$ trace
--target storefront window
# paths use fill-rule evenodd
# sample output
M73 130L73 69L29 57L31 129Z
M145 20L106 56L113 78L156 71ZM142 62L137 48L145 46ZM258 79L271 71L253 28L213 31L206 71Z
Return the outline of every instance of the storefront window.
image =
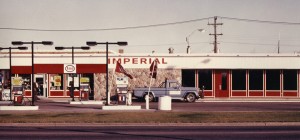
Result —
M284 90L297 90L297 83L298 85L297 78L297 70L283 70L283 86Z
M31 75L29 74L17 74L19 75L15 75L15 77L18 77L22 79L23 80L23 84L22 82L24 89L25 90L31 90ZM15 85L13 81L12 83L14 85Z
M182 70L182 86L187 87L195 87L195 70Z
M50 86L50 90L63 90L63 74L51 74L50 77L50 84L51 82Z
M74 74L74 90L79 90L79 75L78 74ZM67 77L68 81L67 79L67 89L69 90L71 86L72 82L72 74L68 74Z
M266 89L269 90L280 90L280 70L266 70Z
M249 89L252 90L263 90L263 70L249 70Z
M232 70L232 90L246 90L246 70Z
M10 70L1 70L0 75L0 90L2 91L4 89L9 89L10 87L9 71Z
M199 79L198 83L198 87L202 89L203 85L206 91L207 90L212 90L212 70L198 70L198 79Z

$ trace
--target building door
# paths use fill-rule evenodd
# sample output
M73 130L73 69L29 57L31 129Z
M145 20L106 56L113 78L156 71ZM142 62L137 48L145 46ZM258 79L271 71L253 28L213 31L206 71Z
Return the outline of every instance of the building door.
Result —
M229 97L229 70L215 70L215 80L214 85L215 97Z
M38 83L37 84L38 89L37 92L38 92L37 94L38 96L42 96L47 97L47 88L46 84L47 86L46 80L47 82L47 78L46 74L35 74L35 78L34 82Z

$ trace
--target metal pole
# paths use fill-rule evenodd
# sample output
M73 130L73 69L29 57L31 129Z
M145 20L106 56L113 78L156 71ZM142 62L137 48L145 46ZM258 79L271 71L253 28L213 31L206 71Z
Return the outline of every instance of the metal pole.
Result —
M9 61L10 67L9 74L10 84L9 82L10 86L10 101L12 101L12 85L11 72L12 74L11 70L12 66L10 65L12 65L11 60L11 47L9 47Z
M106 105L109 105L108 101L110 101L107 99L111 97L108 97L108 42L106 42Z
M31 87L32 99L32 104L30 105L34 106L34 100L35 100L34 96L35 92L34 94L34 88L33 90L34 86L34 43L32 40L31 45L31 47L32 51L31 49L32 55L32 79L31 83L32 83Z
M70 74L73 76L71 76L72 78L71 91L72 101L76 101L74 99L74 73ZM74 64L74 48L72 45L72 64Z

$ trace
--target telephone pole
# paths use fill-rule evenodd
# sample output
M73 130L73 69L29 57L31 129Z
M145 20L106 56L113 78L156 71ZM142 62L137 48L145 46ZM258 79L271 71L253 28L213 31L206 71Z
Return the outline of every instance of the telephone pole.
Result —
M213 25L214 27L214 33L212 34L210 33L209 35L213 35L214 37L214 44L213 42L214 46L214 53L218 53L218 49L217 44L218 44L217 39L218 35L224 35L222 33L218 34L217 31L217 25L223 25L223 23L217 23L217 16L215 16L214 19L214 23L208 23L208 25Z

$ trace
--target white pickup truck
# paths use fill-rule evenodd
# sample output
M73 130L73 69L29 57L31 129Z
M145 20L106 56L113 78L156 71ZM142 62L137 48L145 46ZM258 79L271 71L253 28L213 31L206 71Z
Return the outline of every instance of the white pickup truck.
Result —
M179 99L184 100L188 102L194 102L198 99L200 98L199 93L200 93L198 88L192 87L181 87L181 84L177 83L179 82L175 80L165 80L165 82L163 82L158 86L160 87L152 87L150 88L149 97L149 101L155 101L156 98L163 96L169 96L173 99ZM145 99L145 97L148 93L149 88L147 87L143 87L145 88L135 88L133 91L133 96L139 99Z

